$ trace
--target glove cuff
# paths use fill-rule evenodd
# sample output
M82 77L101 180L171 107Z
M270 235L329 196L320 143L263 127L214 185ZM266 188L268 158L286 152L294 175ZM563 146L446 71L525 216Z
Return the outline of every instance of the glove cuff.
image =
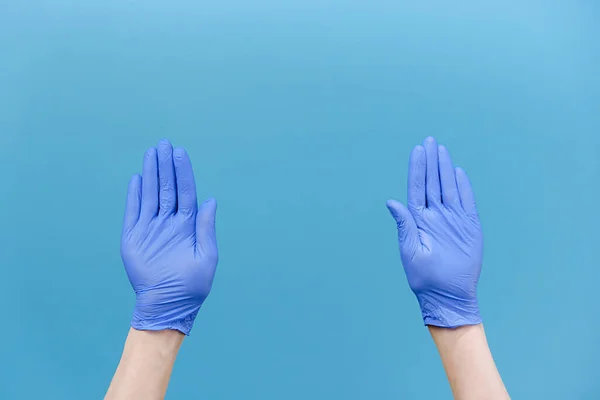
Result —
M193 326L198 310L182 318L164 319L155 319L153 320L140 318L138 314L134 311L131 323L131 327L137 330L155 331L168 330L176 330L188 336Z
M446 328L455 328L468 325L476 325L482 323L482 319L479 310L478 304L476 299L471 301L460 301L456 299L439 299L428 296L417 296L421 308L424 325L428 325Z

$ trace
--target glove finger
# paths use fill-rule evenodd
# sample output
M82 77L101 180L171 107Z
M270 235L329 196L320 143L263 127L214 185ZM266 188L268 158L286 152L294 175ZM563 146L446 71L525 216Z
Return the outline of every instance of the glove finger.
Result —
M177 202L175 172L173 160L173 149L171 143L166 140L161 140L158 145L158 169L159 185L160 189L159 194L159 213L163 215L173 214L176 210Z
M197 198L194 174L191 162L187 153L184 149L178 148L173 151L173 157L175 168L177 192L177 213L187 216L192 215L197 211Z
M462 207L466 214L472 216L477 216L477 212L475 198L469 179L465 171L461 168L457 166L456 170L456 179Z
M412 215L404 205L394 200L388 200L387 207L397 224L399 245L402 252L408 252L419 243L419 237L417 225Z
M130 180L128 188L123 227L123 231L126 232L131 231L139 219L141 206L142 182L142 178L139 174L135 174Z
M438 208L441 204L441 191L439 174L438 155L438 147L436 141L433 137L429 137L424 140L424 146L427 160L426 177L426 199L428 208Z
M420 145L413 148L410 156L408 176L408 206L410 210L414 212L422 209L426 207L426 195L425 191L426 185L426 167L427 169L425 149Z
M460 201L456 181L455 172L449 152L445 146L441 145L438 149L439 163L439 168L442 196L442 201L445 206L455 210L456 207L460 208Z
M158 211L158 178L157 155L156 149L153 147L146 151L144 159L142 178L142 202L140 214L140 219L149 220L155 217Z
M217 204L215 199L211 198L202 203L200 207L196 219L196 234L197 242L200 246L200 250L204 256L210 256L217 257L216 233L215 228L215 223Z

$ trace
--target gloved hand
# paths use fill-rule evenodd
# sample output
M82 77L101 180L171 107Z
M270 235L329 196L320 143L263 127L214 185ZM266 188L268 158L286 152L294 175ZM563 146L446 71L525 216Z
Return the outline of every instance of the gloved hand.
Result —
M191 162L184 149L174 149L168 141L162 140L156 148L152 147L146 152L143 165L143 176L137 174L132 177L129 186L121 242L121 255L128 277L136 295L136 301L131 326L139 330L178 330L188 336L200 307L210 292L218 259L215 231L216 203L214 199L207 200L198 209L195 182Z
M448 151L444 146L438 146L434 138L428 137L422 146L415 146L410 157L408 179L408 208L394 200L388 200L387 206L397 224L401 258L410 287L417 297L425 324L450 328L481 323L477 299L477 286L482 265L483 237L473 192L466 174L461 168L454 168Z

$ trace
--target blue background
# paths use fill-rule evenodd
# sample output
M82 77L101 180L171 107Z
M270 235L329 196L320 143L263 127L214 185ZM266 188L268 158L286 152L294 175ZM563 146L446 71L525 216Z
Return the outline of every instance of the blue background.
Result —
M491 347L509 390L515 399L600 399L600 346L598 234L600 99L600 4L596 1L380 1L115 1L0 1L0 261L1 341L0 394L1 399L101 399L118 362L134 300L119 257L119 237L128 176L140 170L143 151L164 136L187 148L194 162L201 197L214 196L219 200L218 227L221 261L214 288L180 354L167 398L178 399L434 399L451 397L441 364L404 277L396 246L395 226L384 205L389 196L404 201L407 157L412 146L431 133L451 149L455 163L468 170L476 192L487 242L480 288L480 301Z

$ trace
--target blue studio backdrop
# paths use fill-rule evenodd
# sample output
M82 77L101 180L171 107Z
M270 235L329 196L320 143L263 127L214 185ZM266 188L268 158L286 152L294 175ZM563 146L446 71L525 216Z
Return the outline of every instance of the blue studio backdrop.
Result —
M600 186L600 3L590 0L537 1L304 1L78 0L0 1L0 282L2 363L0 367L0 399L97 399L103 396L120 357L134 300L119 254L119 235L129 175L140 171L143 152L163 137L188 150L195 168L200 198L215 196L219 203L217 227L221 258L213 289L180 353L167 398L176 399L380 399L443 399L451 396L440 361L407 284L397 250L395 226L384 204L389 197L405 200L408 153L428 134L449 147L455 163L468 171L478 200L486 244L479 299L490 344L507 387L515 399L600 399L600 339L598 235Z

